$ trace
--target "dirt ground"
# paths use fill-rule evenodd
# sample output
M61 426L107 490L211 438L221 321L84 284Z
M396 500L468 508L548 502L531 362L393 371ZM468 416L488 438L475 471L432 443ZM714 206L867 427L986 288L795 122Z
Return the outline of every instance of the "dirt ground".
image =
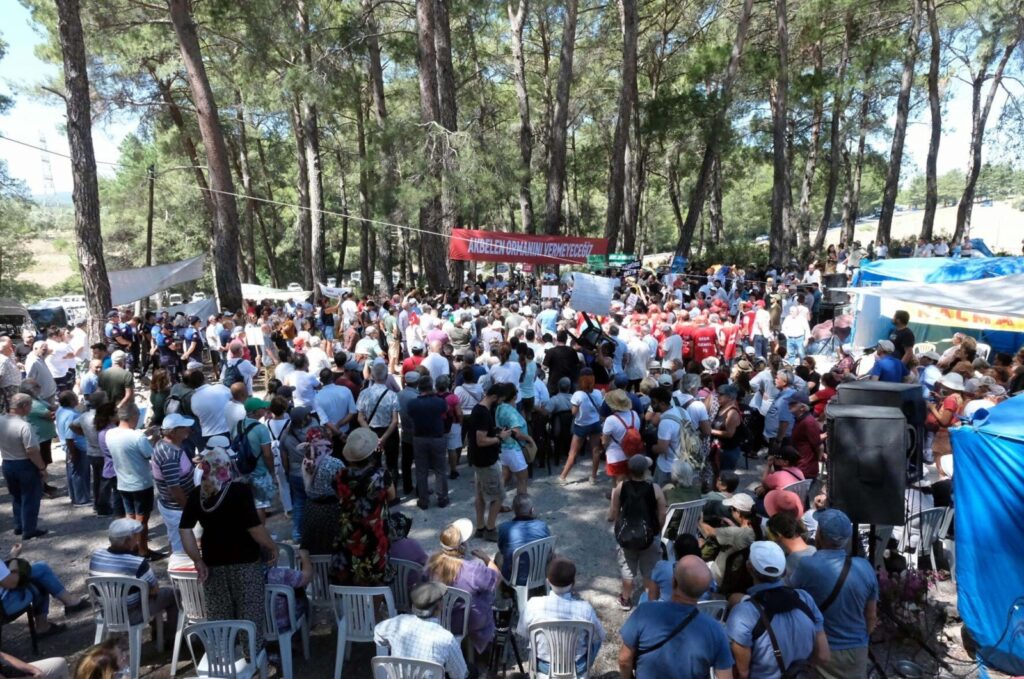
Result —
M618 630L627 616L615 603L619 590L614 541L606 518L608 481L592 486L586 479L589 462L572 473L577 482L564 487L553 482L544 469L538 470L529 485L538 517L548 522L557 538L557 551L574 560L578 569L577 591L596 608L606 632L606 641L597 659L595 677L617 677ZM94 516L88 508L72 508L66 495L42 503L40 526L51 531L46 537L27 542L23 556L31 561L47 561L70 590L83 593L90 552L105 544L106 519ZM948 622L932 645L937 651L949 653L960 662L949 661L954 672L940 669L928 654L910 642L877 643L872 646L876 659L885 665L887 675L896 676L895 663L903 658L918 663L929 677L965 676L972 668L961 646L958 622ZM411 499L400 508L413 519L412 535L430 552L436 549L439 531L452 520L465 516L472 518L472 475L464 470L458 480L448 482L451 504L443 509L419 510ZM65 619L60 603L51 606L53 620L69 623L66 632L40 641L41 656L65 656L71 663L93 643L95 627L88 611ZM332 677L336 635L326 623L313 631L311 659L305 660L297 648L295 655L295 676ZM152 642L144 643L142 675L155 678L168 677L173 630L166 629L164 652L158 654ZM3 650L25 659L33 658L24 618L5 626ZM369 677L370 644L356 645L344 671L344 677ZM6 489L0 497L0 551L5 552L15 540ZM949 581L940 583L929 595L948 606L955 600L953 585ZM63 454L55 445L54 463L50 468L54 484L64 487ZM159 547L166 546L166 532L157 514L151 527L152 543ZM270 529L279 536L289 535L284 514L277 514L270 519ZM753 468L741 471L745 485L755 483L759 473ZM179 674L192 675L186 648ZM474 540L470 547L493 550L495 544ZM164 584L166 560L153 565Z

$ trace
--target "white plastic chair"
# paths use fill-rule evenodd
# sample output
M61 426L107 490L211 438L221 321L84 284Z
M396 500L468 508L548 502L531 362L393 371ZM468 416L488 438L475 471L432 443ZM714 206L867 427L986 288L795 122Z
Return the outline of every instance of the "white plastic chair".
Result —
M186 625L199 622L205 622L208 618L205 596L202 586L198 583L198 575L194 572L183 572L169 571L169 576L174 593L178 609L178 620L173 646L170 676L175 676L180 655L181 646L184 636L184 629Z
M697 536L698 532L698 525L702 517L703 508L707 500L695 500L689 502L672 504L667 508L666 517L661 534L661 539L664 555L668 558L672 553L672 543L679 534L688 533ZM678 513L680 519L674 532L669 528Z
M374 642L374 628L377 622L375 598L382 597L386 608L385 619L397 616L392 592L389 586L361 587L332 586L328 589L338 631L334 679L341 679L344 662L349 658L352 642ZM378 655L385 654L379 651Z
M313 576L307 590L311 606L315 609L330 610L331 604L329 573L331 555L313 555L309 557L313 570Z
M154 617L149 608L149 585L144 581L137 578L118 576L94 576L86 579L86 584L93 600L97 626L94 644L98 644L112 633L127 633L129 640L130 666L130 679L138 679L141 658L142 631ZM138 593L140 600L141 617L138 623L131 622L128 602L130 595ZM159 651L163 652L163 631L162 620L156 620L156 643Z
M951 537L949 533L954 521L954 507L947 507L946 515L939 529L938 538L941 542L949 564L952 583L956 584L957 580L956 573L956 550L955 539Z
M511 577L509 582L515 589L518 608L521 614L525 611L529 590L543 586L546 588L546 572L548 563L553 554L555 541L555 537L548 537L528 543L514 550L511 561ZM526 568L522 562L522 556L527 556L529 561L526 585L518 585L520 570Z
M705 601L699 601L697 605L699 612L707 614L723 625L725 624L728 610L728 601L724 600L709 600Z
M783 488L784 490L792 492L798 495L805 509L808 509L808 495L814 479L806 479L788 485Z
M256 653L255 638L256 628L254 622L237 620L222 620L191 624L185 628L185 637L199 677L203 679L251 679L258 672L261 679L267 679L268 663L266 649ZM237 637L240 632L244 633L247 639L246 647L248 660L237 652Z
M899 552L908 558L908 567L917 568L917 555L927 550L933 572L937 570L934 551L934 545L940 537L940 528L943 524L947 514L948 508L944 507L935 507L910 516L907 520L899 545ZM916 546L911 538L916 535L918 538Z
M304 659L308 660L310 656L310 629L308 616L304 613L300 614L296 605L294 588L283 585L266 584L265 601L265 624L264 639L279 641L282 672L284 679L292 679L292 640L295 632L301 632ZM286 602L288 622L288 630L279 630L274 612L275 608L275 597L283 597Z
M919 342L914 345L913 351L916 357L920 355L927 352L936 351L936 344L929 342Z
M411 590L409 582L419 582L423 572L423 566L415 562L401 559L390 559L389 563L396 569L394 578L390 584L394 597L396 609L399 613L405 613L411 611L411 602L410 598Z
M976 345L976 357L987 361L991 352L991 346L987 344L978 342Z
M550 679L586 679L589 675L590 668L593 661L592 655L594 634L594 625L587 621L540 621L529 625L528 636L530 648L530 677L546 677ZM544 674L539 670L537 655L538 641L542 638L546 642L549 670ZM586 644L586 672L577 674L576 661L581 642Z
M278 551L278 566L292 569L296 569L297 560L296 557L296 550L292 546L285 543L277 542L275 544Z
M390 656L384 657L375 657L371 659L372 674L374 679L444 679L445 675L444 666L428 661Z
M469 629L469 616L471 604L471 595L468 591L448 586L443 597L440 618L440 625L453 634L457 642L461 644ZM462 613L462 626L455 627L454 620L457 613Z

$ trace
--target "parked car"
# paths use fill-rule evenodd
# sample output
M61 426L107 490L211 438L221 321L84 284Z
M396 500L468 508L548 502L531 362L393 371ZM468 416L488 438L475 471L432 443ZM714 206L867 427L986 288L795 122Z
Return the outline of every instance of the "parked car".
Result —
M183 304L184 300L182 295L178 293L172 293L168 295L168 306L175 306Z
M286 290L290 292L301 292L303 289L299 283L295 282L291 282L286 285Z
M336 287L337 285L337 281L336 277L332 276L328 277L327 276L327 280L326 285L329 287Z
M206 293L199 291L194 292L191 298L191 302L195 302L202 301L207 299Z

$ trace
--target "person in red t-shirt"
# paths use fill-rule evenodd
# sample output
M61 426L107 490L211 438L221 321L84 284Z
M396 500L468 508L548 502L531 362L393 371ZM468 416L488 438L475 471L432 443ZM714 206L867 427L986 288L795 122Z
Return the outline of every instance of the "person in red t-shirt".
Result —
M821 418L830 399L836 395L837 391L838 381L835 374L831 372L827 372L821 376L821 385L817 391L809 397L815 417Z
M402 375L404 375L417 369L424 359L423 353L424 349L422 343L415 343L411 345L410 350L412 355L410 357L403 360L401 365Z
M717 356L718 352L717 343L717 332L714 328L707 325L707 321L703 316L698 319L698 325L693 334L693 360L700 363L706 358L710 357Z
M816 418L811 415L808 397L800 391L790 397L788 406L795 419L791 437L791 444L799 453L799 459L796 465L807 479L816 479L819 473L819 463L822 451L821 428Z
M727 363L732 361L736 357L738 335L741 327L727 319L721 326L719 332L719 343L722 349L724 359Z

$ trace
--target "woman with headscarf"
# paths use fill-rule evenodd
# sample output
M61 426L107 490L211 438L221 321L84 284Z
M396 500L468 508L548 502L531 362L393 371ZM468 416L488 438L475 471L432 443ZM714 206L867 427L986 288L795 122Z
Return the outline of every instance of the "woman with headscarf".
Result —
M468 637L476 653L481 655L495 637L494 617L492 610L500 577L500 568L491 558L486 562L476 558L467 558L467 543L474 533L472 520L461 518L450 524L440 533L440 550L429 557L425 572L426 579L469 592L471 596Z
M368 427L359 427L349 434L343 453L347 465L335 475L335 486L339 507L339 528L331 564L331 579L338 585L373 586L390 583L394 571L388 564L389 539L388 534L388 503L395 498L395 490L389 473L378 464L374 453L380 444L377 435Z
M199 456L200 483L189 495L181 518L179 531L185 551L193 561L206 598L208 618L212 620L247 620L253 622L256 629L255 642L257 653L263 647L264 611L264 564L275 566L277 558L277 547L259 517L251 488L241 477L228 452L230 443L226 437L214 436L209 439L206 450ZM203 529L202 549L198 544L193 530L198 523Z
M927 404L928 412L925 425L928 435L926 440L931 439L930 447L926 442L925 451L925 461L935 463L940 479L947 478L940 461L942 457L952 453L949 431L950 427L958 425L958 416L962 413L965 402L964 395L965 387L963 378L959 373L951 372L938 381L939 395L935 403Z
M296 447L296 455L301 455L299 467L306 498L300 529L301 536L300 547L314 555L326 555L332 553L339 533L340 510L334 484L336 475L345 467L343 462L332 455L332 444L319 427L307 426L303 438L303 442Z

